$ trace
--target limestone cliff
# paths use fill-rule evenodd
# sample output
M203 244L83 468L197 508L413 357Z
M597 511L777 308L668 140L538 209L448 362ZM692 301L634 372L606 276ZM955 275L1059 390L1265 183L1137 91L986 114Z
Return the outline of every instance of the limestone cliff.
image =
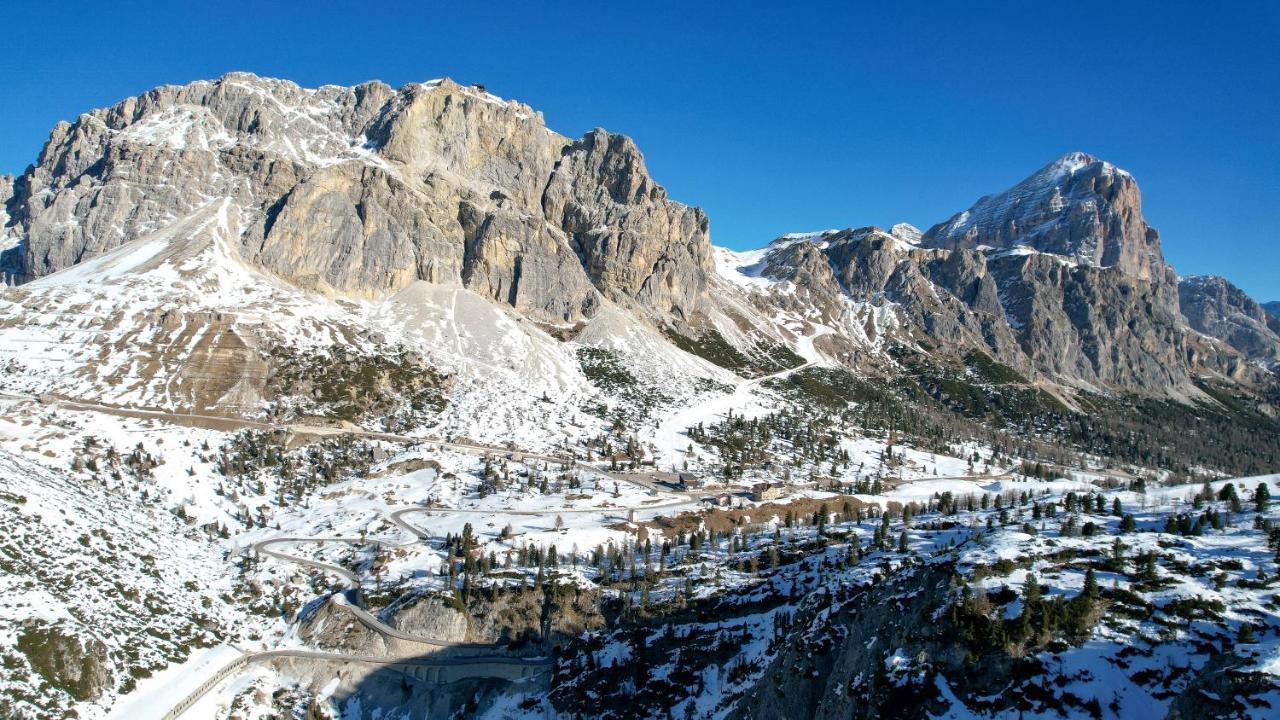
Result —
M855 367L887 363L893 348L964 355L977 349L1031 379L1084 389L1188 397L1203 374L1250 386L1274 381L1265 370L1280 365L1277 319L1224 280L1179 280L1165 263L1157 232L1145 223L1137 181L1127 171L1081 152L1064 155L1008 190L990 195L925 233L907 224L784 237L752 256L753 282L725 284L718 279L727 250L711 250L708 219L701 210L674 202L650 176L640 151L629 138L595 129L575 141L551 131L532 107L445 79L393 88L379 82L305 89L292 83L235 72L213 81L161 87L55 127L35 164L17 178L0 178L0 273L21 283L46 276L178 224L219 222L229 255L307 290L341 298L388 298L416 282L462 286L543 325L578 324L611 304L638 321L684 332L711 356L737 357L761 340L771 347L796 342L807 322L827 326L816 347L831 360ZM769 283L786 286L786 292L755 292Z
M306 90L290 82L234 73L214 81L162 87L55 127L35 165L2 189L11 199L5 234L26 241L6 251L5 264L23 281L47 275L98 255L197 210L214 198L232 198L245 215L239 255L297 285L331 294L365 297L387 296L420 279L439 284L458 283L542 321L567 322L593 315L604 297L644 311L686 319L697 312L711 265L707 218L700 211L673 202L649 176L640 153L631 140L596 129L575 143L547 129L540 114L528 107L446 79L394 89L380 83Z

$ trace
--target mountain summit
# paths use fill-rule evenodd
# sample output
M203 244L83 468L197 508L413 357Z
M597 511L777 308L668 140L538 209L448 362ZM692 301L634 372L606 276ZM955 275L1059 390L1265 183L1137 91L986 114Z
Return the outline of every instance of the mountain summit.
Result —
M55 127L36 164L13 183L9 233L24 240L8 252L7 262L24 280L41 277L94 257L189 214L216 198L229 198L244 230L236 249L242 258L298 285L331 294L367 297L390 295L417 280L460 284L545 321L575 321L594 313L604 298L679 316L694 314L710 270L708 223L702 211L674 203L648 175L640 152L629 139L596 129L575 142L550 131L532 108L446 79L391 88L378 82L310 90L285 81L234 72L214 81L162 87Z
M1072 152L1058 158L1008 190L981 198L970 208L931 228L924 234L923 243L932 247L973 249L984 246L1000 249L1023 246L1068 257L1095 267L1115 266L1136 277L1150 279L1163 273L1163 257L1156 230L1148 226L1142 217L1140 192L1132 174L1083 152Z

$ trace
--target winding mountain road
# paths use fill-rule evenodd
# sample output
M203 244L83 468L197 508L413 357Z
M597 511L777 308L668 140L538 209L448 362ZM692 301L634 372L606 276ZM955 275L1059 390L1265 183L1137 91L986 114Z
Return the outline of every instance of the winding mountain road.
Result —
M550 657L531 658L500 654L504 646L450 641L410 634L389 626L370 613L334 595L334 603L370 629L390 639L426 646L432 650L451 649L450 657L433 660L419 655L378 657L302 650L272 650L244 655L218 671L164 716L165 720L175 719L242 667L250 663L286 658L447 669L446 677L504 677L509 679L528 678L530 672L541 673L552 665ZM121 407L60 397L0 393L0 398L18 401L32 401L48 406L141 419L156 419L174 424L224 431L255 429L322 436L347 435L410 444L424 444L480 454L518 454L522 460L536 460L564 465L653 491L653 487L638 480L603 469L571 457L524 451L514 448L350 428L294 423L273 423L239 417L196 413L179 413L161 409ZM333 542L375 545L379 547L404 547L431 536L403 518L409 514L438 512L492 514L493 510L466 508L434 508L410 507L391 512L388 519L412 538L395 545L379 539L342 537L283 537L267 539L251 545L255 554L333 574L350 587L359 587L360 577L346 568L274 549L284 545ZM669 491L680 499L638 507L568 508L559 510L507 511L511 514L536 516L563 513L609 513L682 507L697 502L691 494ZM478 653L458 655L457 651Z
M297 660L346 664L361 664L395 668L419 680L431 682L448 682L465 677L480 678L495 678L517 681L542 675L551 664L548 658L518 658L456 657L438 660L427 656L369 656L296 649L284 649L247 653L224 665L162 716L160 720L176 720L207 694L250 664L283 660Z

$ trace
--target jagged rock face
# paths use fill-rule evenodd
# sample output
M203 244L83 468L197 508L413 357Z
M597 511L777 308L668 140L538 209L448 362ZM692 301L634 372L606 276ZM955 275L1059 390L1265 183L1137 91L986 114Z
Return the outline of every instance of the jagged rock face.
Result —
M73 124L58 123L35 164L18 181L12 220L28 243L17 264L19 272L28 278L43 276L100 254L189 213L217 197L231 197L247 207L260 206L289 189L308 168L350 152L359 128L371 121L391 89L377 83L351 88L328 87L309 92L291 83L233 74L216 81L161 87L108 108L84 114Z
M26 243L8 250L5 262L23 279L38 278L98 255L223 198L232 198L242 217L241 257L299 285L328 293L372 297L393 293L413 282L459 283L543 321L569 321L592 315L604 298L685 319L697 313L711 266L707 221L701 211L672 202L648 175L639 152L629 139L595 130L576 143L549 131L532 108L445 80L393 89L380 83L306 90L288 82L234 73L216 81L162 88L56 126L37 163L15 182L0 188L13 196L7 231Z
M929 229L920 240L925 246L953 249L974 249L985 245L1000 250L1023 244L1039 251L1066 256L1095 267L1116 267L1133 276L1150 280L1162 279L1164 263L1157 232L1143 221L1139 188L1130 174L1084 153L1071 153L1053 162L1009 190L981 198L973 207Z
M1026 364L1016 351L1016 342L998 314L998 303L994 303L994 285L980 263L965 265L968 260L910 246L876 228L837 233L829 244L828 253L832 267L841 284L854 299L868 301L882 299L897 303L901 312L909 321L908 326L924 337L958 346L983 347L1007 363L1026 369Z
M890 304L902 321L900 343L960 352L977 349L1020 371L1082 388L1181 396L1190 394L1193 374L1205 372L1253 386L1268 382L1243 360L1257 359L1274 365L1278 352L1274 320L1268 321L1262 308L1235 289L1206 283L1182 284L1164 263L1157 234L1142 220L1139 187L1129 173L1080 152L1062 157L1008 191L982 198L975 206L921 235L908 225L897 225L888 233L871 228L778 238L767 255L766 276L794 282L797 296L819 308L831 307L841 295L858 302ZM1185 329L1185 325L1227 344L1217 347Z
M630 139L596 129L569 147L546 188L542 203L547 217L567 234L593 283L611 298L630 297L688 320L702 303L708 276L713 272L708 221L703 211L670 202L664 189L651 181L639 150Z
M1184 339L1176 309L1165 288L1168 284L1135 278L1115 268L1103 269L1072 265L1048 254L998 256L989 266L999 283L1001 300L1007 317L1018 333L1019 342L1035 366L1062 378L1070 378L1103 388L1139 389L1158 392L1187 386L1190 377L1185 360Z
M1194 276L1180 279L1178 285L1181 312L1194 330L1223 342L1238 351L1246 358L1272 368L1280 368L1280 320L1226 279L1214 276Z
M779 240L766 259L768 276L792 281L816 306L833 303L840 293L857 302L892 303L904 322L902 340L961 353L975 348L1020 371L1083 387L1123 389L1159 393L1185 386L1189 381L1184 340L1169 277L1153 282L1131 276L1115 268L1097 268L1070 262L1059 256L1039 252L997 253L976 250L919 248L874 227L821 234L809 241Z
M775 279L792 281L796 295L818 310L824 319L838 318L845 299L873 305L892 303L906 323L899 329L906 334L898 340L934 347L945 344L957 347L978 348L1023 371L1032 370L1001 313L994 280L987 271L981 255L974 253L951 253L918 248L877 228L871 227L824 233L803 242L781 237L767 257L764 274Z

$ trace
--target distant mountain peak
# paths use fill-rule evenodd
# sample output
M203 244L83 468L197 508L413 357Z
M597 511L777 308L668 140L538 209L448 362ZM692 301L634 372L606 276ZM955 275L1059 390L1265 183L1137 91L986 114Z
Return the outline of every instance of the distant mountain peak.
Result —
M1059 183L1080 173L1087 171L1098 174L1121 175L1131 178L1131 174L1115 165L1083 151L1073 151L1058 157L1014 187L1036 184Z
M1245 292L1225 278L1215 275L1194 275L1179 278L1178 285L1180 310L1192 328L1201 333L1218 339L1233 347L1249 359L1271 368L1280 368L1280 323L1273 310L1249 297Z
M1069 257L1079 263L1099 267L1118 266L1130 275L1150 280L1163 272L1163 258L1156 231L1146 224L1141 211L1141 196L1136 182L1130 173L1087 153L1076 151L1059 157L1005 191L981 197L973 206L930 228L920 242L929 247L974 249L983 246L999 249L1024 246L1040 251Z
M923 234L921 230L914 226L908 223L899 223L894 225L890 229L889 234L905 242L912 244L918 244L921 240Z
M1069 175L1074 173L1093 163L1098 162L1098 158L1090 154L1080 151L1073 151L1060 156L1045 166L1037 175L1048 173L1056 175L1064 174Z

